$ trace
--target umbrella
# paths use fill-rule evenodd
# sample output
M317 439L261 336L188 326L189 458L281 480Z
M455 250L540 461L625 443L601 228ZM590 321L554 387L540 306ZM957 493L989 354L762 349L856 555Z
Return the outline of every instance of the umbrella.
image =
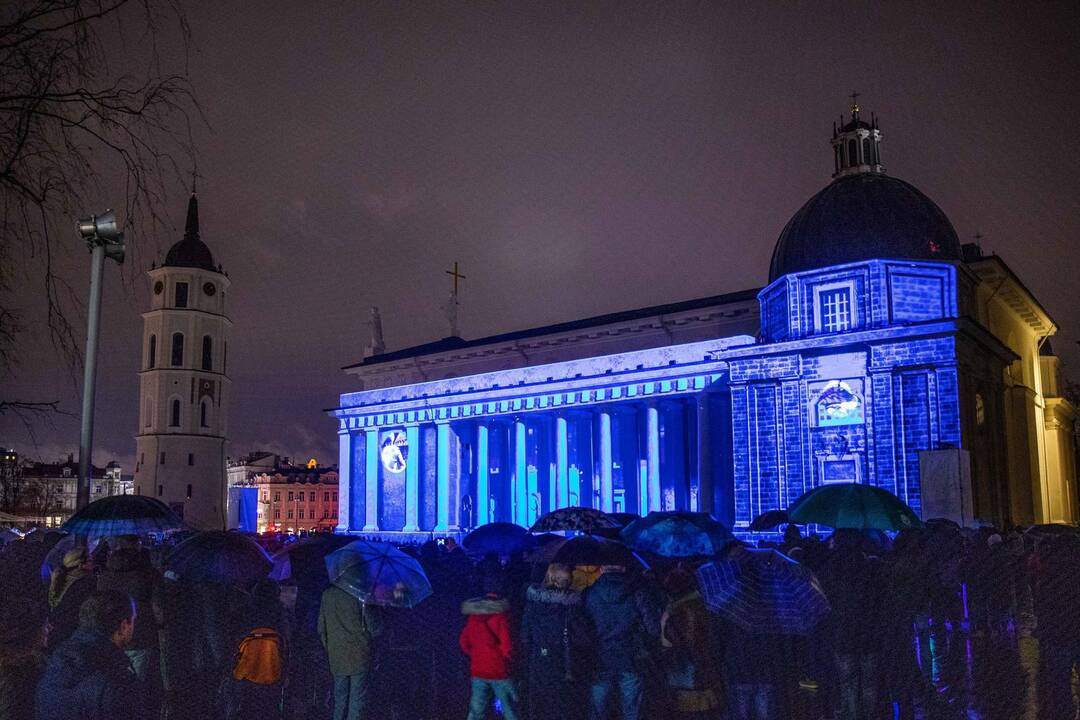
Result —
M562 531L574 531L591 534L601 529L618 528L621 524L602 511L593 508L583 507L568 507L554 510L540 517L528 531L535 533Z
M166 569L171 571L182 580L248 585L267 578L273 564L265 550L249 537L235 532L209 531L196 534L177 545L170 554L166 563Z
M356 540L326 556L325 563L331 583L364 602L377 605L412 608L432 594L431 585L418 561L390 544L376 541Z
M621 513L608 513L609 516L617 522L620 527L624 527L634 521L640 519L641 516L635 513L619 512Z
M806 635L824 618L830 608L821 586L812 572L788 557L772 549L752 549L739 547L722 560L707 563L698 569L697 574L702 596L707 607L750 633Z
M1074 535L1080 533L1080 529L1075 526L1058 523L1034 525L1026 530L1025 534L1029 533L1035 535Z
M629 546L637 550L669 558L683 558L715 555L728 543L735 539L731 532L707 513L697 512L665 512L655 511L623 528L620 535Z
M772 530L782 524L789 523L788 514L786 510L770 510L757 516L750 524L748 528L751 531L760 532Z
M553 556L553 562L569 565L613 565L630 566L636 561L632 552L622 542L586 535L571 538L564 543Z
M121 535L137 535L154 532L158 533L185 528L183 521L162 502L154 498L138 495L117 495L103 498L90 503L64 523L61 529L72 534L97 537Z
M273 580L281 581L292 578L298 585L309 579L318 585L324 586L329 584L329 579L326 573L324 560L326 555L348 544L354 538L344 535L338 535L327 533L318 533L288 545L272 556L273 567L269 576Z
M493 522L476 528L465 536L462 541L462 546L466 553L475 556L483 556L488 554L503 555L511 555L531 546L532 541L528 531L524 528L516 524L504 522Z
M789 522L803 524L819 524L834 528L861 529L900 530L922 525L914 511L893 494L876 486L854 483L837 483L818 487L805 493L793 502L788 509Z

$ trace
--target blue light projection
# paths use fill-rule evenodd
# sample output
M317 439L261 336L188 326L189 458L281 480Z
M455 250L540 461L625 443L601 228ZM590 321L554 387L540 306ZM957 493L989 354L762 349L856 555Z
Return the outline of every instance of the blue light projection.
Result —
M961 446L958 348L968 332L960 319L957 267L943 262L873 260L782 276L759 293L762 337L736 336L343 394L336 415L351 497L364 498L366 518L343 517L338 529L371 532L447 533L499 519L528 526L544 511L573 504L642 513L668 507L706 510L738 531L760 512L785 507L806 489L834 481L868 482L890 490L918 511L920 504L919 451ZM854 326L841 332L821 332L818 288L849 286ZM429 508L434 482L436 512Z

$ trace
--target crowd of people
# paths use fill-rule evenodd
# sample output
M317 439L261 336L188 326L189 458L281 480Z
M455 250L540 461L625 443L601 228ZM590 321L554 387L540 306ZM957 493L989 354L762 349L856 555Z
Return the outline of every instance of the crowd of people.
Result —
M420 560L434 594L414 609L364 604L343 589L308 580L294 568L293 579L280 583L267 579L243 585L191 582L161 571L166 550L134 537L108 538L93 551L73 546L42 582L41 565L59 536L9 543L0 553L5 590L0 609L0 720L235 719L481 719L498 715L509 720L681 718L707 720L1022 718L1031 706L1045 720L1070 720L1077 715L1072 680L1080 658L1080 534L968 531L942 524L897 534L851 531L805 537L792 525L772 546L814 571L830 604L829 615L808 636L757 633L708 610L697 585L696 562L668 560L598 566L541 565L520 556L469 557L451 541L403 548ZM1036 667L1025 666L1024 643L1037 645Z

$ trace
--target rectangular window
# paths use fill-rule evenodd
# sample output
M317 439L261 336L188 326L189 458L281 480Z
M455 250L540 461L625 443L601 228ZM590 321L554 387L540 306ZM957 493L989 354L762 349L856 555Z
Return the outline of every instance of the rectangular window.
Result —
M194 463L194 457L193 453L189 453L188 456L188 465L193 467Z
M280 502L281 498L281 494L279 491L275 491L274 494L274 501L276 502Z
M294 511L290 508L287 512L287 518L289 519L293 519L294 515Z
M186 308L188 300L188 283L184 282L178 282L175 287L175 307L180 308Z
M273 513L273 516L275 520L281 519L280 518L280 509L275 509Z
M316 497L316 493L312 490L309 494L309 502L315 502Z
M329 502L330 498L330 493L328 492L324 492L323 502Z
M332 499L335 504L338 500L338 494L336 491L332 493Z
M329 519L329 510L324 508L323 513L323 519Z
M192 491L193 487L192 484L187 484L186 489L186 495L187 499L191 499L192 497Z
M287 499L290 502L294 501L294 492L289 490Z
M269 492L265 490L262 494L262 500L265 502L269 501Z
M821 326L821 331L828 333L845 331L851 329L852 325L851 301L849 289L845 287L821 291L819 295Z
M163 485L158 484L158 490L157 494L159 497L163 495Z

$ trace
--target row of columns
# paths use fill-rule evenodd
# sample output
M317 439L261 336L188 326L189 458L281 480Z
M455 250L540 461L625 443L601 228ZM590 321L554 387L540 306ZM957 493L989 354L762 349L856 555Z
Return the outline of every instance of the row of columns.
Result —
M358 519L349 519L351 493L361 489L353 486L351 472L354 442L362 435L366 444L362 490L365 494L363 533L399 528L379 528L379 428L358 433L345 430L339 432L339 470L340 478L339 529L343 531L356 527ZM638 506L631 510L641 513L662 509L660 410L654 401L640 406L644 421L644 478L639 478L639 469L627 467L638 490ZM530 494L528 479L528 427L525 415L513 418L509 434L510 448L508 454L512 471L509 492L512 522L527 525ZM459 529L450 503L458 501L459 493L451 493L451 427L448 421L436 422L436 500L434 532L452 532ZM614 512L613 453L613 405L593 408L593 453L597 456L599 507L604 512ZM476 481L475 526L493 521L488 499L492 494L490 471L491 428L495 418L477 418L475 425L475 453ZM405 523L402 532L419 532L420 487L419 480L421 450L419 425L405 425L410 457L405 469ZM554 416L554 498L557 508L571 505L570 451L568 415L561 413ZM708 462L707 443L700 432L707 427L702 401L698 398L698 438L686 435L686 442L695 443L699 462ZM577 498L577 504L592 505L591 499ZM697 472L700 484L706 471L702 465Z

